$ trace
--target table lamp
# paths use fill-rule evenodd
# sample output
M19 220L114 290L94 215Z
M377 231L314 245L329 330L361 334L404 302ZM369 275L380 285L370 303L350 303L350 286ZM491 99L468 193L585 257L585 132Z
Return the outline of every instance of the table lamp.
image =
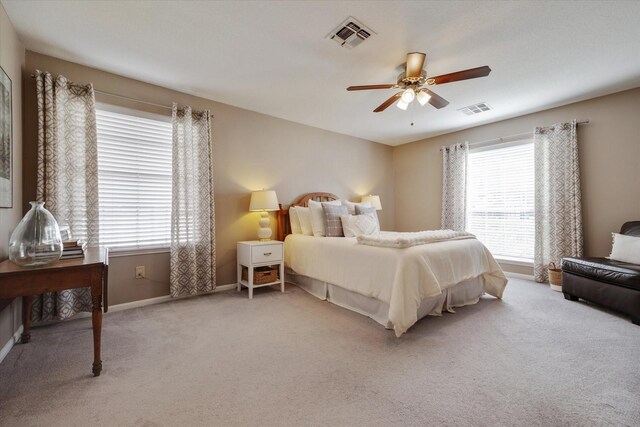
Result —
M260 227L258 231L258 240L265 241L271 240L272 231L270 227L270 220L268 211L275 211L279 210L279 206L277 198L276 191L271 190L254 191L251 196L249 211L261 211L261 218L259 222Z
M371 207L373 207L377 210L382 210L380 198L378 195L370 195L362 197L361 202L365 202L369 201L371 205Z

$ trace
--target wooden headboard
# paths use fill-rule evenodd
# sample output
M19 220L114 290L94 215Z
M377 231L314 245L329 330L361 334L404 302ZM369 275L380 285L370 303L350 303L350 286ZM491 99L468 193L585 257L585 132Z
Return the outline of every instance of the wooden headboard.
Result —
M283 242L287 235L291 234L289 215L289 209L283 209L281 204L278 212L277 225L277 239ZM312 193L305 194L298 202L292 204L291 206L299 206L308 207L308 201L311 200L322 202L334 201L339 199L337 196L331 193L321 192L316 192Z

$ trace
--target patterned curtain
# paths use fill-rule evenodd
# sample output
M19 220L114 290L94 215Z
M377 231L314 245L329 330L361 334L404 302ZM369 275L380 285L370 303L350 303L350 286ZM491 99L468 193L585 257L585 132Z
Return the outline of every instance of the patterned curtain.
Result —
M441 228L464 232L466 224L466 209L465 211L466 200L467 157L469 149L467 141L463 144L457 144L447 147L442 147L443 165L443 180L442 205Z
M552 261L558 267L562 258L570 256L579 257L583 255L583 242L581 208L581 199L576 128L576 121L569 123L562 123L547 127L535 127L534 138L535 166L535 238L534 277L537 282L548 282L547 268Z
M214 290L216 285L215 220L213 172L213 156L211 136L211 117L209 111L193 111L189 106L179 110L174 102L172 114L173 128L172 167L172 202L170 264L170 293L172 297L194 295Z
M38 127L37 180L36 198L45 202L45 207L52 213L59 223L69 224L73 239L83 239L90 245L98 245L98 229L99 223L97 157L97 142L94 91L92 85L77 85L60 76L55 78L49 73L36 71ZM92 307L89 288L42 294L33 300L32 321L42 321L56 319L62 320L68 318L81 311L91 311Z

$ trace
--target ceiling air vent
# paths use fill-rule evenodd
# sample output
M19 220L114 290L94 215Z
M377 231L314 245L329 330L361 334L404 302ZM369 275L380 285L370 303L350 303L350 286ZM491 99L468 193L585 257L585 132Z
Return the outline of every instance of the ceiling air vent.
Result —
M491 108L486 102L483 102L472 105L459 109L458 110L469 116L481 113L487 111L491 110Z
M351 49L358 45L375 33L359 21L352 17L349 17L339 25L332 31L329 34L326 38L331 39L343 47Z

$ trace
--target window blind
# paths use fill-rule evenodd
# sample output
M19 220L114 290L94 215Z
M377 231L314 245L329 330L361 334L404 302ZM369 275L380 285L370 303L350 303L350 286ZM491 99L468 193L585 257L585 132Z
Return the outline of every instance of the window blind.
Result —
M534 229L535 225L534 212L534 154L532 140L527 140L469 151L468 161L467 190L467 230L476 235L495 256L533 260L534 254Z
M143 249L168 247L170 243L170 233L172 177L172 124L168 122L97 109L96 118L98 145L99 223L99 234L100 244L117 249Z

